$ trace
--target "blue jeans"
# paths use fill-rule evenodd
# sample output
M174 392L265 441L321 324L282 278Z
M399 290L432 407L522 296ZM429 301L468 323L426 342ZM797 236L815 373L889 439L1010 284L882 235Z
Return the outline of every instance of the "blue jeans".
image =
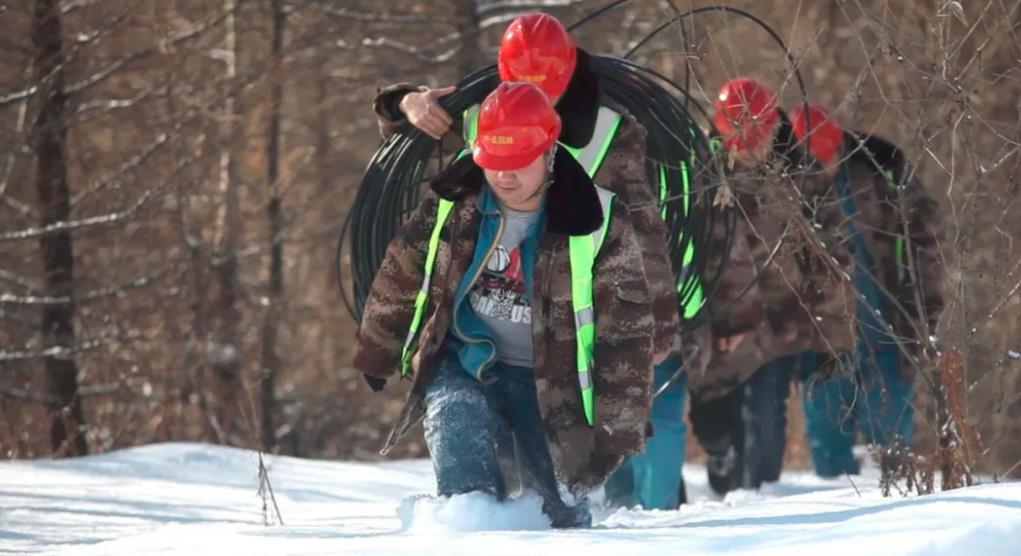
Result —
M484 384L467 373L456 354L450 353L439 361L426 387L425 437L434 467L439 495L446 496L477 491L485 492L501 500L507 496L509 490L500 466L500 455L512 443L523 482L538 491L545 501L543 507L554 527L587 526L591 520L586 503L570 508L561 499L539 409L533 369L497 364L488 372L494 382Z
M815 470L818 475L828 477L860 473L860 465L853 455L853 446L857 432L861 432L866 442L883 446L910 446L912 439L914 380L903 381L900 377L899 353L891 350L870 353L865 343L854 357L846 356L843 363L854 368L854 376L814 381L813 374L826 359L825 355L808 352L779 359L760 368L746 385L743 412L745 440L737 446L743 469L743 483L746 488L758 488L763 481L779 480L786 440L786 402L792 377L804 381L802 392L806 434Z
M645 452L627 457L619 469L607 480L605 487L607 498L612 504L630 507L639 504L647 509L675 509L680 505L679 493L682 480L681 473L685 455L687 429L684 417L687 377L686 373L680 376L659 396L654 400L651 411L653 434L646 444ZM681 365L680 355L672 355L654 368L654 392L658 391L668 380L675 376Z
M859 353L855 378L845 377L819 381L808 380L803 391L803 401L809 445L816 473L825 477L860 473L860 465L852 453L856 432L860 430L866 442L883 446L911 446L913 434L913 413L914 379L902 380L900 373L899 354L891 349L870 354Z

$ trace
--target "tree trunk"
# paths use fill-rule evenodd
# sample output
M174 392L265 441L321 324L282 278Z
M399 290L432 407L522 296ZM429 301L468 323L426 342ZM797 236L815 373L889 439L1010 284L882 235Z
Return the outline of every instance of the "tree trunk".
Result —
M43 305L41 326L43 345L54 351L44 359L45 404L51 415L50 443L54 454L82 455L87 453L83 414L78 388L77 369L74 359L73 255L71 233L67 230L42 235L39 245L43 268L44 293L49 297L67 299L64 303ZM36 0L34 8L32 36L36 52L34 67L34 82L38 84L39 112L34 124L32 142L36 157L36 188L39 206L40 223L43 227L69 220L70 198L67 172L64 80L60 2L56 0Z
M227 52L226 77L227 94L224 103L222 129L220 173L220 191L223 201L217 234L215 265L216 278L219 288L219 296L216 309L218 316L215 344L211 355L218 399L216 418L221 441L229 442L238 438L242 412L241 397L244 387L242 379L242 347L239 334L240 314L237 307L239 286L237 253L240 237L241 225L238 158L237 153L240 136L242 108L240 100L241 80L238 75L239 39L237 31L240 23L239 11L243 0L227 0L231 12L226 21L225 51Z
M272 451L275 444L274 419L275 403L274 390L280 366L277 350L278 325L282 314L280 306L283 295L283 258L281 202L278 183L279 177L280 133L283 71L282 64L282 52L285 16L282 0L272 0L273 18L272 52L274 63L273 71L271 75L272 85L270 115L267 143L267 184L270 194L267 210L270 230L270 256L268 302L262 334L262 365L263 375L261 385L261 428L263 450Z

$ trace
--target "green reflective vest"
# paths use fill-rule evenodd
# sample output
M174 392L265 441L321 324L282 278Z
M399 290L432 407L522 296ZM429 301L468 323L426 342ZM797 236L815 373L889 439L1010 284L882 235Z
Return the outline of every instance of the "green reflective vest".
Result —
M604 241L610 220L613 194L607 190L596 187L604 217L601 228L590 234L569 237L569 251L572 291L572 306L576 328L576 353L578 377L585 417L590 427L594 422L594 388L591 374L594 366L595 324L593 273L595 260ZM401 373L406 376L410 370L411 358L414 352L414 344L427 306L432 274L439 245L441 231L454 206L452 201L441 199L438 204L436 220L430 237L423 273L422 285L416 297L413 316L402 352Z
M692 319L697 315L704 301L704 294L701 280L691 267L695 254L694 238L690 237L685 238L683 229L676 238L679 242L683 241L683 253L681 269L677 277L676 287L678 294L683 296L683 316L687 319ZM691 212L690 203L691 194L690 190L689 167L688 161L680 160L678 166L681 178L682 208L685 219L689 217ZM665 220L667 216L668 181L666 166L659 164L659 198L661 205L661 217ZM695 154L692 150L690 157L693 166Z

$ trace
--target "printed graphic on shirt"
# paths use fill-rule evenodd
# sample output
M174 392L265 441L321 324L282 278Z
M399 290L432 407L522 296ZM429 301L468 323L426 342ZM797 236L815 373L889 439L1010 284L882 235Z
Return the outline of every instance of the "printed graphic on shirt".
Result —
M493 319L507 321L513 324L531 324L530 306L526 298L520 246L508 252L502 245L498 245L492 254L479 280L470 295L470 302L477 315Z

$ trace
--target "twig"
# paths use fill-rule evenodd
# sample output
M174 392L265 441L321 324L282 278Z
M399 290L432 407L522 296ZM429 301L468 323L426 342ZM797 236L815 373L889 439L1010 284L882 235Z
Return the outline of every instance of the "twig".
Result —
M860 491L851 477L850 473L845 472L845 476L851 485L854 489L858 497L861 498L861 493Z
M270 525L267 512L266 495L267 492L272 503L278 524L283 526L284 524L272 487L271 482L269 478L268 471L264 463L263 453L260 449L258 452L260 484L259 494L263 502L263 519L266 526Z

